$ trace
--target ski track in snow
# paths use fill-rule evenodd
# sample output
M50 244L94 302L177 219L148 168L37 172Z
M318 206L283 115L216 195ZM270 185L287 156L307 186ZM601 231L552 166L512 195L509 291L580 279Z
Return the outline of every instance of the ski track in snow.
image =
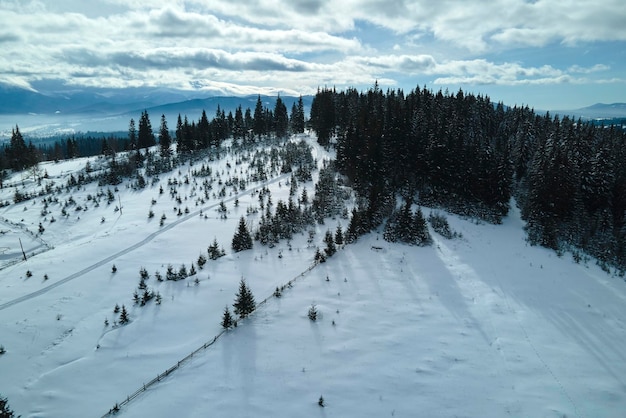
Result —
M285 173L278 176L249 188L244 192L228 198L214 204L203 207L173 222L163 226L159 230L152 233L142 240L132 245L81 270L38 290L6 302L0 304L0 311L4 310L11 307L37 297L65 284L94 270L107 264L121 256L129 253L145 245L158 236L193 218L203 211L213 209L219 206L221 202L227 203L255 192L256 187L265 186L281 181L290 176L292 173Z
M509 378L513 374L511 368L507 359L505 350L500 339L500 333L490 312L481 312L492 302L486 302L478 289L480 279L474 269L470 266L462 262L435 232L431 230L431 236L433 239L433 244L436 248L442 262L449 271L465 295L471 295L471 300L474 310L479 310L480 319L476 318L470 311L472 327L477 328L488 346L495 350L502 363L498 367L498 374L504 374ZM480 326L481 322L484 324L489 324L491 329L487 331ZM509 409L521 410L520 405L512 405ZM482 289L484 291L495 294L495 291L491 289Z
M494 289L489 289L472 267L464 263L454 253L437 235L431 231L431 236L444 264L448 269L465 295L472 295L472 301L477 310L482 306L489 307L494 302L485 300L485 295L492 294L496 295L499 300L503 299L507 307L508 313L514 317L517 325L521 331L525 340L542 366L555 382L564 396L572 406L577 416L582 417L575 402L558 377L537 349L522 322L510 304L501 283L495 274L494 276L502 290L502 295L498 295ZM491 312L482 312L481 308L477 313L482 317L479 319L472 316L472 326L477 327L489 346L494 347L503 362L507 374L512 374L500 339L501 334L497 328ZM479 326L486 323L490 324L494 335L490 336ZM483 289L478 288L483 285Z

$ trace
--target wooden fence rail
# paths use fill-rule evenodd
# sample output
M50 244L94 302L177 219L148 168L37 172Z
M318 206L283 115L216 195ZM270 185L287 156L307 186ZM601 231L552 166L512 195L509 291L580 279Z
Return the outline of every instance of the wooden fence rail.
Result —
M141 387L122 401L117 404L101 417L104 418L110 417L120 411L121 408L127 405L148 389L162 380L178 369L193 357L193 356L215 344L220 337L227 331L223 330L215 336L214 336L212 340L206 342L202 345L180 360L175 364L148 382L143 384ZM300 278L304 276L315 268L318 264L317 261L297 276L288 281L285 285L282 286L282 289L289 288ZM273 293L257 304L255 310L266 303L275 296Z

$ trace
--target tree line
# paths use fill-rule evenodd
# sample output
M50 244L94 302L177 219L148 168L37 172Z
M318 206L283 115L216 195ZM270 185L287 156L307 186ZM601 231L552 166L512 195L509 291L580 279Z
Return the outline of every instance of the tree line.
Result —
M511 197L515 199L526 222L529 242L561 251L572 250L577 258L584 252L622 270L626 269L626 135L623 127L598 125L564 116L541 115L526 107L507 107L500 103L493 103L488 96L468 94L460 90L455 94L419 87L407 93L402 90L388 90L384 92L376 85L367 91L320 89L312 101L310 124L322 146L337 148L337 170L345 175L359 195L355 232L362 233L376 227L395 212L396 196L402 196L406 202L439 206L460 214L479 217L497 223L509 212Z
M14 127L9 143L0 148L0 185L6 174L5 170L18 171L29 168L42 161L51 161L99 155L113 155L120 152L144 149L159 144L163 154L174 142L178 153L187 153L220 145L225 139L230 138L248 143L254 143L256 139L270 135L284 137L291 133L303 133L305 128L305 112L302 96L294 103L289 113L283 100L278 95L273 110L264 106L259 94L254 111L249 108L243 110L240 104L234 112L226 113L219 105L213 118L209 118L204 110L198 121L191 121L185 116L178 115L173 137L163 114L161 118L159 128L155 133L147 110L143 111L138 121L130 120L127 135L108 135L104 137L89 135L56 140L52 143L35 146L31 141L27 144L18 126Z

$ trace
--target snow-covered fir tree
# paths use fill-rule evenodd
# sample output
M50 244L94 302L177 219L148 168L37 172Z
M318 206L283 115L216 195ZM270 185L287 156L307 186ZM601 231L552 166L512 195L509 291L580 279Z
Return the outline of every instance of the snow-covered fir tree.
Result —
M244 217L242 216L240 220L238 228L233 238L232 243L232 247L233 251L238 252L246 250L251 249L253 245L252 238L246 224Z
M235 314L243 318L247 316L255 310L256 306L254 297L252 293L248 287L244 279L241 279L240 283L239 290L236 296L236 299L233 305Z

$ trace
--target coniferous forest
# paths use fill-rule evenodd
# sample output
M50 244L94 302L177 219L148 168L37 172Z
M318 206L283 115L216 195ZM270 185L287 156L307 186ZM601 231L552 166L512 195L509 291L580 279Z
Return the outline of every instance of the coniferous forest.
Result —
M353 209L345 240L351 242L370 230L384 226L388 238L420 245L428 243L419 208L414 214L409 210L413 204L442 208L463 215L498 224L506 216L512 203L518 205L526 225L529 242L562 252L571 251L577 261L589 255L598 259L602 266L626 270L626 136L623 126L605 126L564 116L536 113L528 107L510 107L490 101L489 97L465 93L460 90L455 94L418 87L408 93L401 90L382 90L376 85L367 91L320 89L314 97L307 126L315 132L321 145L336 149L337 160L321 171L312 206L320 217L331 215L337 206L332 190L339 193L333 173L338 170L357 193L357 207ZM252 146L263 138L304 132L306 120L302 98L288 110L279 96L273 110L264 107L259 96L254 110L237 108L234 114L218 108L214 118L209 119L204 111L197 121L179 116L171 135L163 115L158 129L153 130L147 111L142 113L137 126L131 118L127 135L121 137L68 139L43 148L27 144L16 126L9 144L0 150L0 188L5 169L20 170L35 166L39 161L102 154L110 158L108 175L97 180L103 184L119 184L121 178L136 175L137 167L146 167L146 174L167 171L196 152L217 147L228 137L243 146ZM159 142L160 158L146 150ZM257 238L263 241L266 224L262 222ZM115 159L118 151L129 151L127 159ZM177 151L175 158L169 154L170 141ZM311 174L298 172L296 176L305 181ZM91 180L78 178L77 183Z
M461 89L455 94L418 88L406 94L401 90L383 92L377 85L368 91L320 89L312 102L310 124L322 145L337 147L336 168L348 178L360 198L358 213L354 213L351 229L363 232L379 226L394 213L398 195L407 203L441 207L457 213L498 223L508 212L513 198L521 210L530 243L555 249L559 252L572 251L577 261L586 254L594 255L604 266L611 265L623 271L626 267L626 136L622 126L599 126L564 116L540 115L527 107L506 107L501 103L492 103L488 97L464 93Z

